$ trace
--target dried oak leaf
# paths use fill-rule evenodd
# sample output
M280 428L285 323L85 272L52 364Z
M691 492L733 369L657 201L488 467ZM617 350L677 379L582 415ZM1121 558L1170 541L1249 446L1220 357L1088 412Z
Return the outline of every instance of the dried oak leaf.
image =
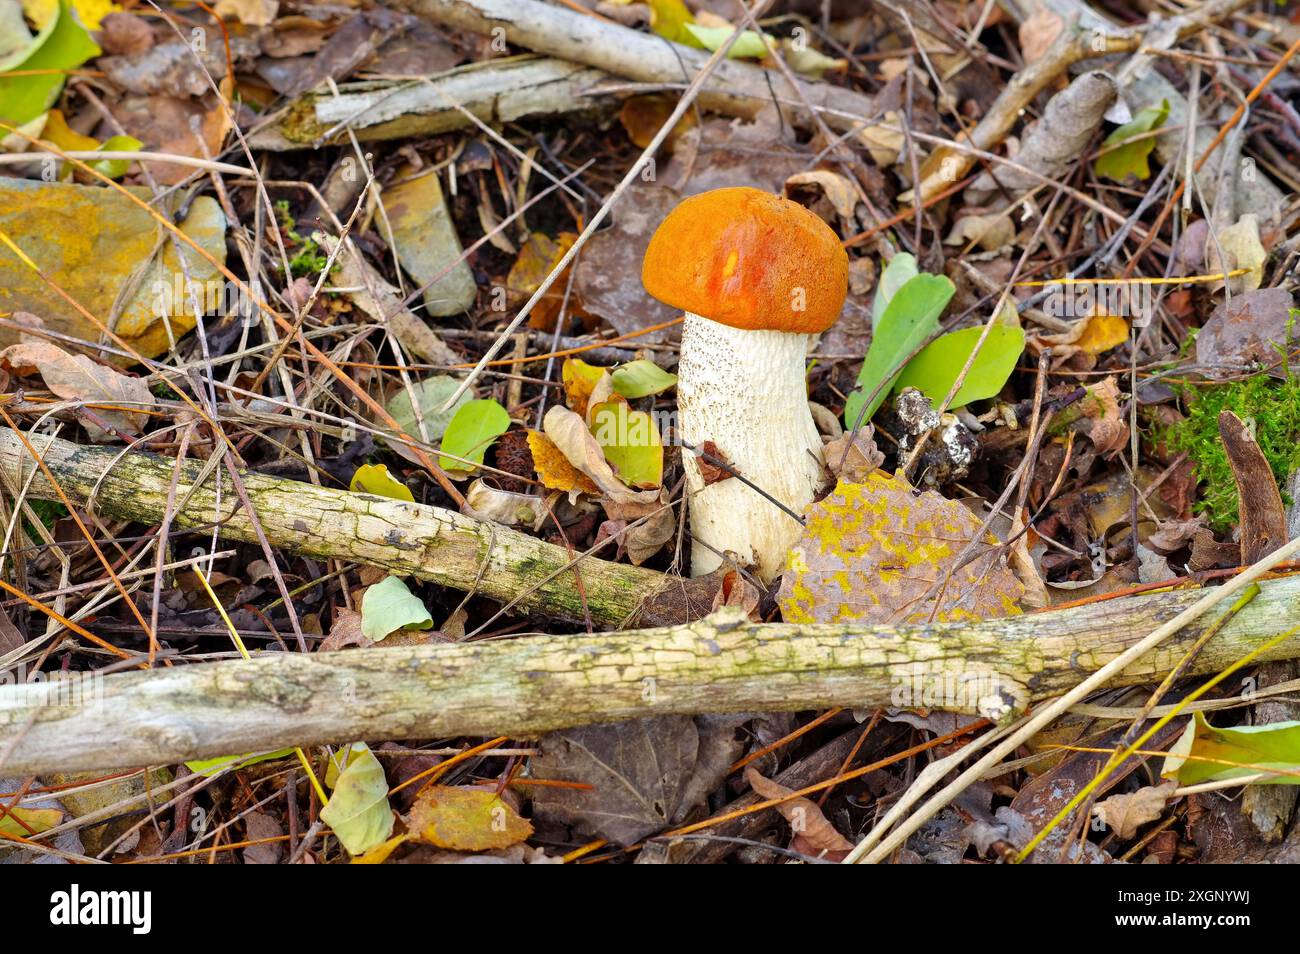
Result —
M906 480L875 471L863 483L840 483L829 496L808 509L804 533L789 555L777 599L784 619L788 623L860 621L879 624L928 621L932 615L940 622L998 617L1018 613L1025 587L1001 559L997 538L987 533L966 564L958 567L958 557L979 531L981 523L965 506L934 491L915 491ZM947 580L937 599L924 597L936 583Z

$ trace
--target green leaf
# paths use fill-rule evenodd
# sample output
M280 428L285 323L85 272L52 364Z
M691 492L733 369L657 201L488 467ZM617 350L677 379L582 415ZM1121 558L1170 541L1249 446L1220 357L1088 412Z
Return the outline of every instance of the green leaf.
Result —
M1294 721L1222 729L1211 726L1201 712L1195 712L1193 719L1165 759L1161 777L1177 780L1180 785L1195 785L1203 782L1235 779L1272 769L1293 772L1300 772L1300 722ZM1300 784L1300 776L1283 775L1260 781L1259 784ZM1224 762L1241 764L1239 768Z
M69 12L68 3L64 0L57 15L40 31L29 46L14 53L0 62L0 72L19 70L41 70L62 71L79 67L92 57L100 55L101 50ZM42 115L56 100L66 78L59 71L39 74L0 78L0 119L15 125L22 125Z
M427 630L433 627L432 617L422 601L414 595L399 577L390 576L369 587L362 596L361 611L361 634L372 641L378 642L399 629L418 630Z
M408 389L403 389L388 402L386 409L406 433L419 440L421 433L414 409L418 406L428 442L436 442L441 438L452 418L459 408L475 397L471 388L458 399L456 404L445 412L440 412L439 408L448 400L460 385L459 379L445 375L437 375L414 384Z
M972 327L944 335L929 344L906 367L895 383L895 392L909 386L922 390L936 408L949 392L983 332L983 327ZM996 396L1005 384L1024 349L1025 335L1021 328L995 323L951 404L951 408L961 407L974 401Z
M98 151L107 152L127 152L138 151L143 148L143 143L134 137L122 135L115 135L106 140L99 146ZM106 159L94 161L89 163L92 168L111 179L118 179L126 174L131 164L131 160L122 160Z
M358 468L351 479L349 489L353 492L362 492L414 503L414 498L408 487L393 477L384 464L367 464Z
M209 777L213 776L225 769L237 770L258 763L282 758L293 754L294 750L290 748L286 748L267 753L226 756L200 760L191 760L184 763L191 771Z
M603 451L605 458L623 482L634 488L651 489L662 485L663 449L658 429L652 417L648 413L632 410L624 401L611 401L594 406L591 415L591 433Z
M919 273L916 259L911 253L901 252L895 255L883 269L872 307L872 323L873 329L877 326L889 302L900 288Z
M1148 107L1140 111L1128 122L1114 130L1102 144L1102 153L1094 163L1094 171L1097 176L1122 181L1131 174L1143 181L1151 176L1148 159L1156 144L1156 136L1149 136L1106 151L1107 148L1130 138L1159 129L1167 119L1169 111L1169 100L1163 100L1159 106Z
M911 277L891 296L874 332L872 341L857 380L857 387L846 402L845 421L848 427L853 427L869 395L879 387L879 391L862 416L864 422L869 421L884 400L901 370L899 366L920 345L939 330L939 317L955 292L954 284L946 277L924 273Z
M350 749L346 766L338 776L333 796L320 812L320 819L328 824L350 854L358 855L382 843L391 835L394 819L388 800L388 788L382 765L364 743L354 743Z
M677 376L663 370L652 361L641 359L630 362L615 369L611 375L614 391L629 400L660 393L675 385L677 381Z
M502 405L491 399L475 399L467 402L459 407L446 428L441 444L441 450L462 460L440 455L439 466L458 477L468 476L475 469L473 464L481 464L487 450L495 440L509 428L511 421L508 413ZM468 466L464 461L473 461Z
M768 54L769 47L763 35L749 30L742 32L728 52L728 58L762 58ZM702 47L713 52L722 47L735 31L733 27L707 27L692 23L685 25L685 29L695 38Z

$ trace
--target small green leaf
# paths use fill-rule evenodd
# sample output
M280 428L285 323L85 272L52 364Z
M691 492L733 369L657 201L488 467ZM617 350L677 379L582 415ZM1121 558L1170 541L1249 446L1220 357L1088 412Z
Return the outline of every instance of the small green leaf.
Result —
M382 765L364 743L355 743L351 746L346 766L339 775L333 795L320 813L320 819L328 824L350 854L359 855L382 843L391 835L394 819L388 800L388 787Z
M193 772L209 777L213 776L225 769L237 770L258 763L286 757L293 754L293 748L288 748L260 754L247 754L231 756L225 756L208 759L187 761L183 764Z
M983 332L983 327L972 327L941 336L929 344L906 367L895 383L895 392L909 386L922 390L936 408L949 392ZM997 395L1005 384L1024 349L1025 334L1021 328L995 323L949 407L954 408Z
M15 52L0 62L0 73L19 70L30 71L52 71L35 74L0 78L0 119L15 125L23 125L38 117L54 104L64 83L64 71L79 67L92 57L99 55L102 51L70 12L68 3L63 0L57 13L28 46Z
M1148 136L1105 151L1110 147L1133 137L1159 129L1167 119L1169 111L1169 100L1163 100L1159 106L1148 107L1140 111L1128 122L1114 130L1102 144L1102 154L1094 162L1094 171L1097 176L1123 181L1130 173L1143 181L1151 176L1148 159L1156 144L1156 136Z
M444 412L438 410L460 386L460 380L446 375L437 375L414 384L411 388L400 391L388 403L386 409L406 433L418 439L422 436L414 407L419 408L428 442L436 442L441 438L452 418L459 408L474 398L472 389L466 391L453 407Z
M742 32L728 52L728 58L762 58L768 54L769 48L764 36L753 31L747 30ZM685 25L685 29L697 40L702 47L713 52L722 47L735 31L733 27L707 27L692 23Z
M384 464L367 464L358 468L352 477L349 489L353 492L361 492L414 503L414 498L408 487L393 477Z
M877 326L889 302L900 288L919 273L916 259L911 253L901 252L896 254L882 270L872 308L872 323L873 329Z
M127 152L138 151L143 148L143 143L134 137L122 135L115 135L104 141L99 147L100 152ZM126 174L131 164L130 160L103 159L90 162L91 168L112 179L118 179Z
M362 635L377 643L398 629L419 630L430 630L433 625L432 617L426 607L408 588L399 577L390 576L366 589L361 602Z
M633 399L660 393L675 385L677 381L677 376L663 370L652 361L641 359L630 362L615 369L611 375L614 391L626 398Z
M845 421L848 427L853 428L869 395L879 387L878 392L861 417L864 422L869 421L884 400L901 370L900 366L916 348L939 330L939 317L955 292L954 284L946 277L923 273L910 278L891 296L874 332L872 341L857 380L857 386L846 402Z
M439 466L458 477L468 476L475 469L473 464L482 464L486 452L493 442L510 427L511 421L508 413L502 405L491 399L470 400L460 406L448 424L441 443L441 450L446 454L453 455L461 461L448 456L439 456ZM473 461L468 466L464 461Z
M1235 779L1269 770L1300 772L1300 720L1222 729L1210 725L1202 713L1196 712L1193 719L1166 758L1161 774L1163 778L1175 779L1182 785L1196 785L1204 782ZM1300 784L1300 776L1282 775L1264 780L1258 784ZM1240 767L1225 763L1239 763Z
M653 418L648 413L632 410L624 401L610 401L595 406L592 410L590 430L597 443L601 446L605 458L623 482L634 488L649 489L658 487L662 484L663 452L661 438Z

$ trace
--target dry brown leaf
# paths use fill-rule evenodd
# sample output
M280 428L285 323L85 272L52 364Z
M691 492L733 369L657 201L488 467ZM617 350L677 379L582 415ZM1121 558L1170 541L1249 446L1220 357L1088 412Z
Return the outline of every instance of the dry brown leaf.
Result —
M1161 817L1172 795L1178 784L1176 780L1170 780L1158 786L1148 786L1127 794L1113 795L1097 803L1093 808L1093 814L1120 839L1125 840L1135 837L1139 828Z
M93 410L94 415L114 428L124 432L139 433L148 419L146 411L154 406L156 400L143 379L128 376L82 355L73 355L50 343L30 341L13 345L0 352L0 363L18 375L39 374L51 392L63 399L97 405ZM112 440L112 434L87 418L84 423L91 440L98 441Z
M998 540L987 533L972 559L959 568L956 558L979 532L981 523L966 507L931 490L916 492L906 480L876 471L863 483L840 483L831 494L808 509L804 534L790 553L777 598L787 623L862 621L873 623L922 622L929 620L950 621L992 618L1016 613L1025 588L1000 558ZM938 598L922 602L922 598L939 581L947 581Z
M883 464L885 456L878 448L874 439L874 425L866 424L860 428L850 445L851 432L824 445L823 455L828 468L837 479L850 483L862 483Z
M805 854L839 862L853 849L854 844L838 832L826 818L817 804L808 798L801 797L784 801L774 807L789 822L794 837L793 842L795 849ZM756 771L751 765L745 768L745 778L755 792L765 800L787 798L793 790L766 778Z
M1119 404L1120 394L1116 378L1112 376L1089 388L1088 394L1080 403L1083 414L1089 421L1086 431L1098 455L1111 454L1124 448L1128 443L1129 429Z

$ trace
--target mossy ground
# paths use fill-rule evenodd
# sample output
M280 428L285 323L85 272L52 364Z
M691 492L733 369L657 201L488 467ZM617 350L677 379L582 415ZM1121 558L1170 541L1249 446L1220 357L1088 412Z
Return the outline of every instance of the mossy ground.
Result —
M1219 434L1218 419L1221 410L1231 410L1244 421L1254 420L1256 439L1272 470L1274 478L1283 486L1288 475L1300 467L1300 379L1291 373L1282 381L1261 373L1243 380L1219 385L1189 385L1182 390L1184 420L1165 430L1161 436L1174 451L1187 451L1201 485L1194 511L1205 516L1214 530L1226 530L1237 524L1239 517L1237 487Z

